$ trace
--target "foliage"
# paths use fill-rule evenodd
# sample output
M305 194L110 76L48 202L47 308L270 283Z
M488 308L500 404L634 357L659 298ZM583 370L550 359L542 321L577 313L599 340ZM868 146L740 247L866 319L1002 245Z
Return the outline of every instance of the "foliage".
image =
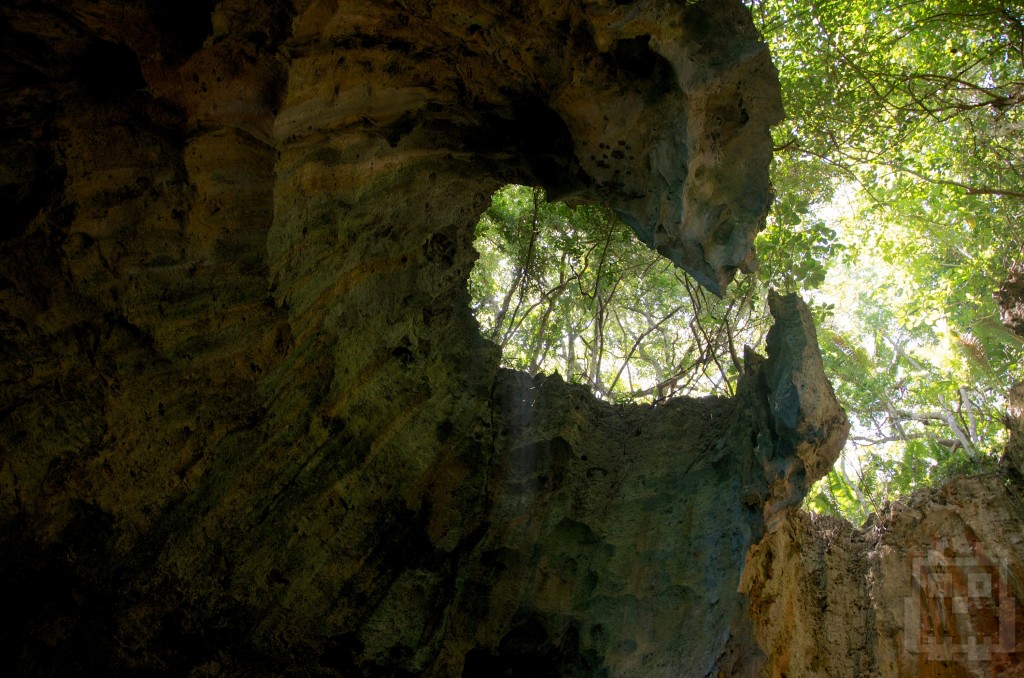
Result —
M630 231L609 209L587 204L572 210L563 203L546 203L542 189L511 185L498 191L477 226L476 247L481 255L469 281L474 310L486 336L502 348L505 365L532 373L557 371L568 381L586 384L600 397L617 401L650 401L682 393L731 394L741 365L736 351L737 341L760 343L767 328L764 318L753 312L754 294L760 289L752 279L740 281L727 301L713 298L669 262L640 243Z
M992 294L1010 266L1024 251L1024 107L1024 10L988 0L919 0L909 3L869 0L844 3L758 0L750 7L769 43L780 74L788 119L776 129L774 181L783 200L773 218L785 222L787 201L826 221L842 249L815 299L833 311L824 316L820 336L826 367L855 424L843 461L813 491L807 506L860 520L887 500L959 472L985 469L1002 446L1002 395L1021 374L1020 342L1002 329ZM769 229L760 247L771 257L773 246L786 248L781 236Z
M1003 393L1024 375L1020 341L1002 328L993 294L1012 264L1024 256L1024 19L1024 9L991 0L851 0L845 3L796 0L747 0L779 70L788 119L775 129L776 156L772 170L778 200L757 243L761 267L756 274L740 277L723 300L707 296L688 277L639 244L606 208L545 203L541 190L509 186L499 192L478 226L479 261L470 283L477 314L486 334L502 347L507 365L532 372L554 370L612 400L651 400L676 394L731 393L738 369L737 346L760 347L767 327L765 300L767 288L809 294L827 372L854 423L850 443L834 469L811 491L806 506L861 521L885 502L958 473L986 470L1001 450Z

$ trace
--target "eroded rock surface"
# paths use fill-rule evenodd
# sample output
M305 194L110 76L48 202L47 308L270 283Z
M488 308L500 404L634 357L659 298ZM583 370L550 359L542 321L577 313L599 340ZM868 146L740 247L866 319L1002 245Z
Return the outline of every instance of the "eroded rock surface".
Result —
M939 488L919 491L907 500L889 504L859 529L839 519L809 515L796 509L779 515L762 541L750 550L740 589L748 595L755 636L766 654L761 676L926 676L1024 676L1024 460L1024 383L1010 389L1006 423L1010 433L1001 473L955 479ZM1024 331L1024 289L1019 268L1013 269L997 293L1005 326L1020 336Z
M806 483L837 454L846 425L821 373L806 309L794 299L778 301L776 343L765 363L752 357L736 398L622 408L596 402L578 387L498 370L497 349L480 338L467 303L474 223L495 188L509 181L544 184L553 196L608 201L648 240L715 290L750 262L750 245L767 205L768 126L780 114L775 74L740 2L241 2L127 3L11 1L0 8L3 230L0 251L0 536L0 665L22 675L465 675L695 676L754 673L760 662L739 584L745 554L777 511L800 500Z
M937 490L920 491L905 503L894 503L859 530L841 520L794 511L751 550L741 590L748 595L757 638L767 657L761 676L1024 676L1021 654L1024 582L1024 513L1020 485L1008 484L1001 474L956 479Z

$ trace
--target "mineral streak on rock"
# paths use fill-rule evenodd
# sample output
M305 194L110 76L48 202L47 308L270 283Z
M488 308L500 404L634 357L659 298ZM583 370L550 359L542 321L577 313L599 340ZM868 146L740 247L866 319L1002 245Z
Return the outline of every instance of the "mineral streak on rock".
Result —
M609 201L650 241L717 290L749 260L750 243L767 205L768 124L780 115L775 74L740 2L396 2L191 0L183 3L25 0L0 6L3 231L0 252L0 666L25 675L121 674L295 676L495 675L622 676L738 675L757 670L759 656L739 584L746 551L781 507L792 504L837 451L843 425L817 360L807 310L795 300L779 302L779 350L751 362L734 399L676 400L655 408L602 404L576 385L499 370L497 349L479 336L466 292L475 222L493 189L509 181L543 184L553 196Z

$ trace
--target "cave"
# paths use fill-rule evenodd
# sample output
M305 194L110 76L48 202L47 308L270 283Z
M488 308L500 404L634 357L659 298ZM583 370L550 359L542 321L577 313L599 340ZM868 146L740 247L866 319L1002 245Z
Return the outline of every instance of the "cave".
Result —
M5 675L330 676L961 676L1017 673L1024 528L1013 469L931 491L861 529L797 510L809 484L832 466L849 426L823 371L810 314L797 296L774 296L767 356L749 352L735 398L672 399L656 405L613 405L558 377L506 371L471 317L466 282L475 257L472 227L495 189L511 182L543 186L552 199L606 203L646 242L718 295L756 260L752 244L770 206L771 126L783 116L776 72L746 9L739 1L525 2L189 1L172 10L154 0L20 0L0 7L3 226L0 237L0 667ZM960 615L957 628L991 640L986 657L926 652L904 602L916 600L920 630L937 611L919 585L921 573L966 556L1001 596L998 606Z

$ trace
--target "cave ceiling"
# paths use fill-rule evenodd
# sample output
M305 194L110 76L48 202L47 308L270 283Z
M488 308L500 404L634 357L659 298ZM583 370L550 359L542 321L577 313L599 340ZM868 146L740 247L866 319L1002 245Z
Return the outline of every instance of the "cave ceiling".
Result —
M1019 602L1021 514L1002 477L970 479L890 511L886 530L836 525L795 512L809 483L832 467L849 427L825 377L809 312L796 297L771 297L775 325L764 357L748 352L735 398L674 399L656 406L612 405L553 375L533 377L498 368L498 349L479 336L465 283L474 262L473 227L495 189L510 182L543 186L553 199L609 204L638 235L716 294L756 262L752 244L770 206L771 127L782 115L777 73L740 1L448 1L144 2L11 0L0 7L0 200L0 579L6 596L0 623L0 663L19 675L83 674L369 676L982 675L995 664L931 664L898 634L918 555L985 547ZM970 629L992 631L995 617L978 613ZM997 671L1020 671L1015 655L1003 653Z

